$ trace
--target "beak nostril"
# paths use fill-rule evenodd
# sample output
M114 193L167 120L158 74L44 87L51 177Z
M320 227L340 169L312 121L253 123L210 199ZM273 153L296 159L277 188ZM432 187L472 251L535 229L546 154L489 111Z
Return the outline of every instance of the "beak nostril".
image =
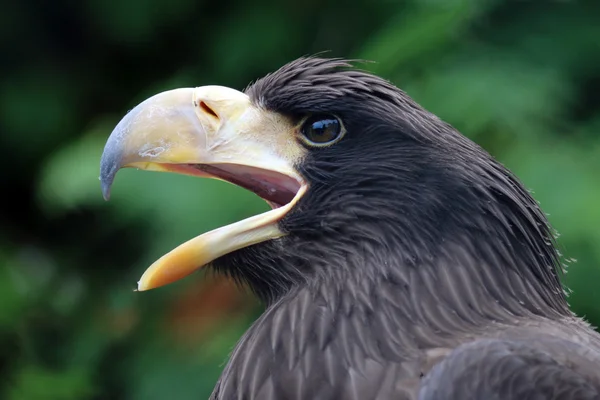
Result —
M199 104L200 109L205 112L217 118L219 118L219 117L215 111L203 101L200 101Z

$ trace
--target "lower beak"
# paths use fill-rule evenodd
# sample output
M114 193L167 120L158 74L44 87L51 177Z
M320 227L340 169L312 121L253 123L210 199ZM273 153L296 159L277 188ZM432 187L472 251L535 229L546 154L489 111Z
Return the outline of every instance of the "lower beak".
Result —
M138 283L138 290L147 290L177 281L222 256L239 249L286 235L279 227L279 222L306 191L306 185L294 167L303 155L303 150L291 137L295 128L285 118L254 106L246 94L217 85L168 91L147 99L128 113L118 124L108 139L102 156L100 178L104 197L108 199L113 181L118 170L124 167L173 172L226 180L253 191L267 201L273 209L269 211L209 232L192 239L163 256L147 269Z

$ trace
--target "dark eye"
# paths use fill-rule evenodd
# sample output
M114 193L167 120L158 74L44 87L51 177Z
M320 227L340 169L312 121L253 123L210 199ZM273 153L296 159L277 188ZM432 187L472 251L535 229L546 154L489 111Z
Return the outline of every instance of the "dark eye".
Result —
M301 133L305 141L314 146L321 146L331 144L343 137L344 129L340 120L336 117L332 115L312 115L303 122L301 129Z

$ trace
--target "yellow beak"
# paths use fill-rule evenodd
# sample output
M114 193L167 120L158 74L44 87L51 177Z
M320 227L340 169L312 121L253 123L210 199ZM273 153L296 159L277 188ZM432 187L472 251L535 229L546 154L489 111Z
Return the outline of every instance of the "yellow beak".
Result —
M297 128L285 117L262 109L254 105L246 94L229 88L217 86L178 89L161 93L150 98L138 105L121 120L108 139L102 156L100 178L104 197L108 200L115 175L121 167L132 167L148 170L173 172L226 180L251 190L266 200L274 208L264 213L217 229L192 239L163 256L147 269L138 283L138 290L147 290L174 282L190 274L219 257L239 249L285 235L278 223L289 211L306 191L307 185L294 167L304 157L305 151L295 138Z

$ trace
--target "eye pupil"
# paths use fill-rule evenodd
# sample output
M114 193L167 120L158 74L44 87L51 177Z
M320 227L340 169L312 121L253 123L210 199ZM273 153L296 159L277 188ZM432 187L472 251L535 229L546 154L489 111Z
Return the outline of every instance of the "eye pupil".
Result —
M342 127L338 118L328 115L315 115L308 118L303 125L302 129L302 133L307 140L313 144L326 144L335 141L342 134Z

